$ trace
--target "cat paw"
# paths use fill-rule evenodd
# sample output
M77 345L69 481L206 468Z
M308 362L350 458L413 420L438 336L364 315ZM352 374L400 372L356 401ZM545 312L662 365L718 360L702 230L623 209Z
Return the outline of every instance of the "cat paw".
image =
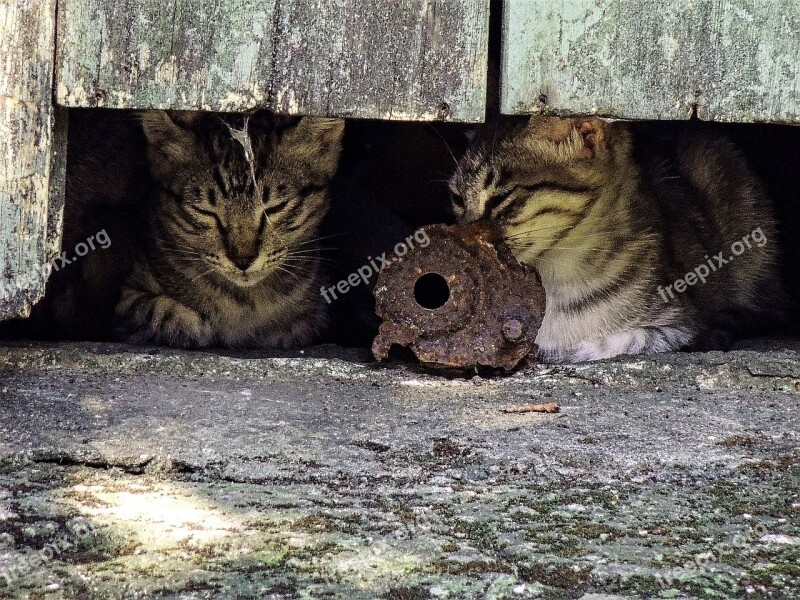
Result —
M304 323L299 326L295 326L285 330L278 330L272 329L256 333L248 345L259 348L267 348L294 349L303 347L308 345L318 337L318 330Z
M164 295L153 295L140 290L125 288L117 306L116 315L119 323L118 332L123 339L132 343L152 343L184 348L195 348L208 346L214 344L216 340L215 332L209 321L196 311Z
M733 342L733 336L727 331L720 329L710 329L699 333L685 349L688 351L700 352L717 351L729 351Z
M540 348L546 362L579 362L600 360L622 355L651 354L678 350L686 344L690 338L689 332L682 328L672 327L637 327L608 334L595 339L584 340L580 342L573 348L544 347Z

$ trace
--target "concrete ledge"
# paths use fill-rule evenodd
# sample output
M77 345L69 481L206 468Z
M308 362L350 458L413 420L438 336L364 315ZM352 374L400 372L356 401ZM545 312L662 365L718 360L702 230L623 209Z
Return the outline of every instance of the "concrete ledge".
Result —
M573 367L546 368L502 379L450 379L367 363L364 354L321 347L290 357L227 356L108 345L9 345L0 348L0 598L350 598L704 598L708 597L795 598L800 592L800 363L796 349L633 357ZM562 405L560 414L505 414L502 406L553 400Z

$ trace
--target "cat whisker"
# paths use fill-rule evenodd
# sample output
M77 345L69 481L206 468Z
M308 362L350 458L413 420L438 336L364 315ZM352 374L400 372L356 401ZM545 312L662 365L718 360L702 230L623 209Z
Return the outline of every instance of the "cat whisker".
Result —
M495 149L498 136L499 128L499 123L495 121L494 127L492 147L490 152L492 163L495 159Z
M165 248L170 254L174 253L184 255L198 257L198 258L202 256L202 254L198 252L194 251L190 251L178 248Z
M217 269L213 267L203 272L202 272L189 280L191 284L192 283L201 278L211 273Z
M332 259L314 258L292 257L287 258L283 261L289 263L306 264L328 264L332 265L338 263Z
M584 238L578 237L574 238L570 237L560 241L555 241L549 238L538 238L515 240L506 243L510 247L528 247L534 245L539 242L542 242L553 248L568 247L574 247L572 246L561 246L562 243L571 244L578 241L579 245L574 248L582 248L581 244L584 240L590 243L601 243L607 238L602 238L599 240L595 240L596 236L588 235ZM590 246L584 246L588 248Z
M601 246L597 247L583 246L573 247L575 246L567 246L555 245L549 249L550 251L563 250L575 250L598 251L606 249Z
M331 263L331 264L339 262L339 258L334 258L330 256L321 256L315 253L313 254L298 254L290 253L285 255L285 259L291 259L304 260L309 262L313 262L317 261L322 262Z
M567 246L555 245L547 248L548 251L567 250L574 250L597 251L604 250L604 247L598 247L580 246L576 247L572 246ZM525 244L523 245L512 246L512 249L522 250L524 249L531 248L536 244Z
M165 247L161 249L163 250L164 254L173 255L180 254L189 256L202 257L202 253L195 251L186 250L181 248L173 248Z
M519 236L524 236L534 234L540 232L546 231L550 231L554 229L576 229L581 225L579 224L573 227L566 227L563 225L556 225L545 227L540 227L533 229L523 231L507 236L503 239L508 239L513 238ZM607 229L609 230L601 229L593 229L593 232L610 232L608 233L614 232L619 230L616 229Z
M167 253L178 253L196 256L202 256L202 253L194 250L189 250L182 248L174 248L162 246L162 250Z
M294 277L297 281L302 282L302 278L295 273L288 269L282 266L275 266L275 269L282 272L286 273L291 276Z
M341 233L336 234L331 234L314 238L311 239L293 243L291 247L298 247L310 244L324 240L336 237L341 237L347 234Z
M514 239L518 237L522 237L532 235L540 232L551 231L555 229L565 229L564 225L555 225L548 227L542 227L530 230L523 231L503 238L505 240Z
M197 250L189 245L178 242L174 240L169 240L153 236L149 236L149 239L158 242L167 246L171 246L180 247L190 250Z
M593 239L597 238L602 239L606 239L615 233L607 230L607 232L600 232L575 235L570 235L568 240L578 240ZM508 243L519 241L542 241L547 242L552 240L552 238L548 236L521 236L516 238L505 240Z
M429 128L434 131L434 132L441 140L448 151L456 167L458 166L458 161L450 146L447 142L443 135L437 130L435 126L429 124Z
M319 257L288 257L284 259L284 262L292 262L302 264L324 263L327 264L339 264L335 260L327 258Z
M556 264L559 262L554 259L539 255L531 259L529 259L529 263L532 264L537 262L541 262L549 264Z
M292 273L299 274L304 276L308 276L314 272L314 270L310 268L299 266L301 265L283 264L282 267L292 272Z
M323 248L296 248L288 247L284 249L291 254L298 253L314 253L323 250L332 250L337 249L329 247Z
M319 256L322 252L330 252L339 251L343 249L332 247L327 247L325 248L303 248L297 249L289 248L285 248L286 256L306 256L315 257Z
M541 231L534 231L530 232L526 232L512 236L508 236L502 240L508 243L515 241L536 239L544 241L548 241L552 237L545 235L535 235ZM570 235L570 239L582 239L594 237L601 237L611 235L616 232L609 230L607 231L600 231L583 234L574 234ZM564 229L562 226L559 231ZM557 231L553 233L559 233Z
M309 256L313 257L322 252L329 252L340 251L343 249L339 248L329 247L331 248L320 248L310 249L298 251L291 251L287 252L286 256Z

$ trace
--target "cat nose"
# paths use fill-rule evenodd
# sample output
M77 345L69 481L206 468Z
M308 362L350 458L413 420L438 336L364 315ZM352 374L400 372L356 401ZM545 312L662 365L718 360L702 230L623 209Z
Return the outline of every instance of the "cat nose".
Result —
M243 271L246 271L249 266L256 260L257 254L255 253L232 253L228 256L234 264Z

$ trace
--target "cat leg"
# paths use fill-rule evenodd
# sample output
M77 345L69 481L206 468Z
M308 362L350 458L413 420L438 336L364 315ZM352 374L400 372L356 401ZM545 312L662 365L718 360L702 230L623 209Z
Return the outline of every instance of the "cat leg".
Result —
M692 337L691 333L686 329L675 327L638 327L609 334L597 339L581 341L574 349L556 353L551 362L577 362L599 360L625 354L650 354L677 350L688 344Z
M735 341L750 338L755 338L776 333L781 330L786 314L784 300L779 289L776 293L777 298L773 306L765 309L760 306L730 306L705 318L701 331L691 343L687 349L696 351L729 350Z
M208 321L196 311L165 295L154 295L139 289L125 287L115 313L119 324L117 329L124 340L133 343L153 343L185 348L194 348L212 345L215 341L214 331Z
M205 347L216 343L216 337L212 326L207 319L195 310L164 294L151 274L137 269L123 288L120 300L116 306L117 331L124 340L133 343L152 343L187 348Z
M687 351L704 352L711 351L729 351L733 342L733 337L730 332L723 329L710 329L700 332L684 349Z
M275 330L264 332L259 336L257 347L270 347L287 349L301 347L311 343L319 334L320 327L320 318L314 319L309 318L305 321L298 321L289 328L285 330Z

